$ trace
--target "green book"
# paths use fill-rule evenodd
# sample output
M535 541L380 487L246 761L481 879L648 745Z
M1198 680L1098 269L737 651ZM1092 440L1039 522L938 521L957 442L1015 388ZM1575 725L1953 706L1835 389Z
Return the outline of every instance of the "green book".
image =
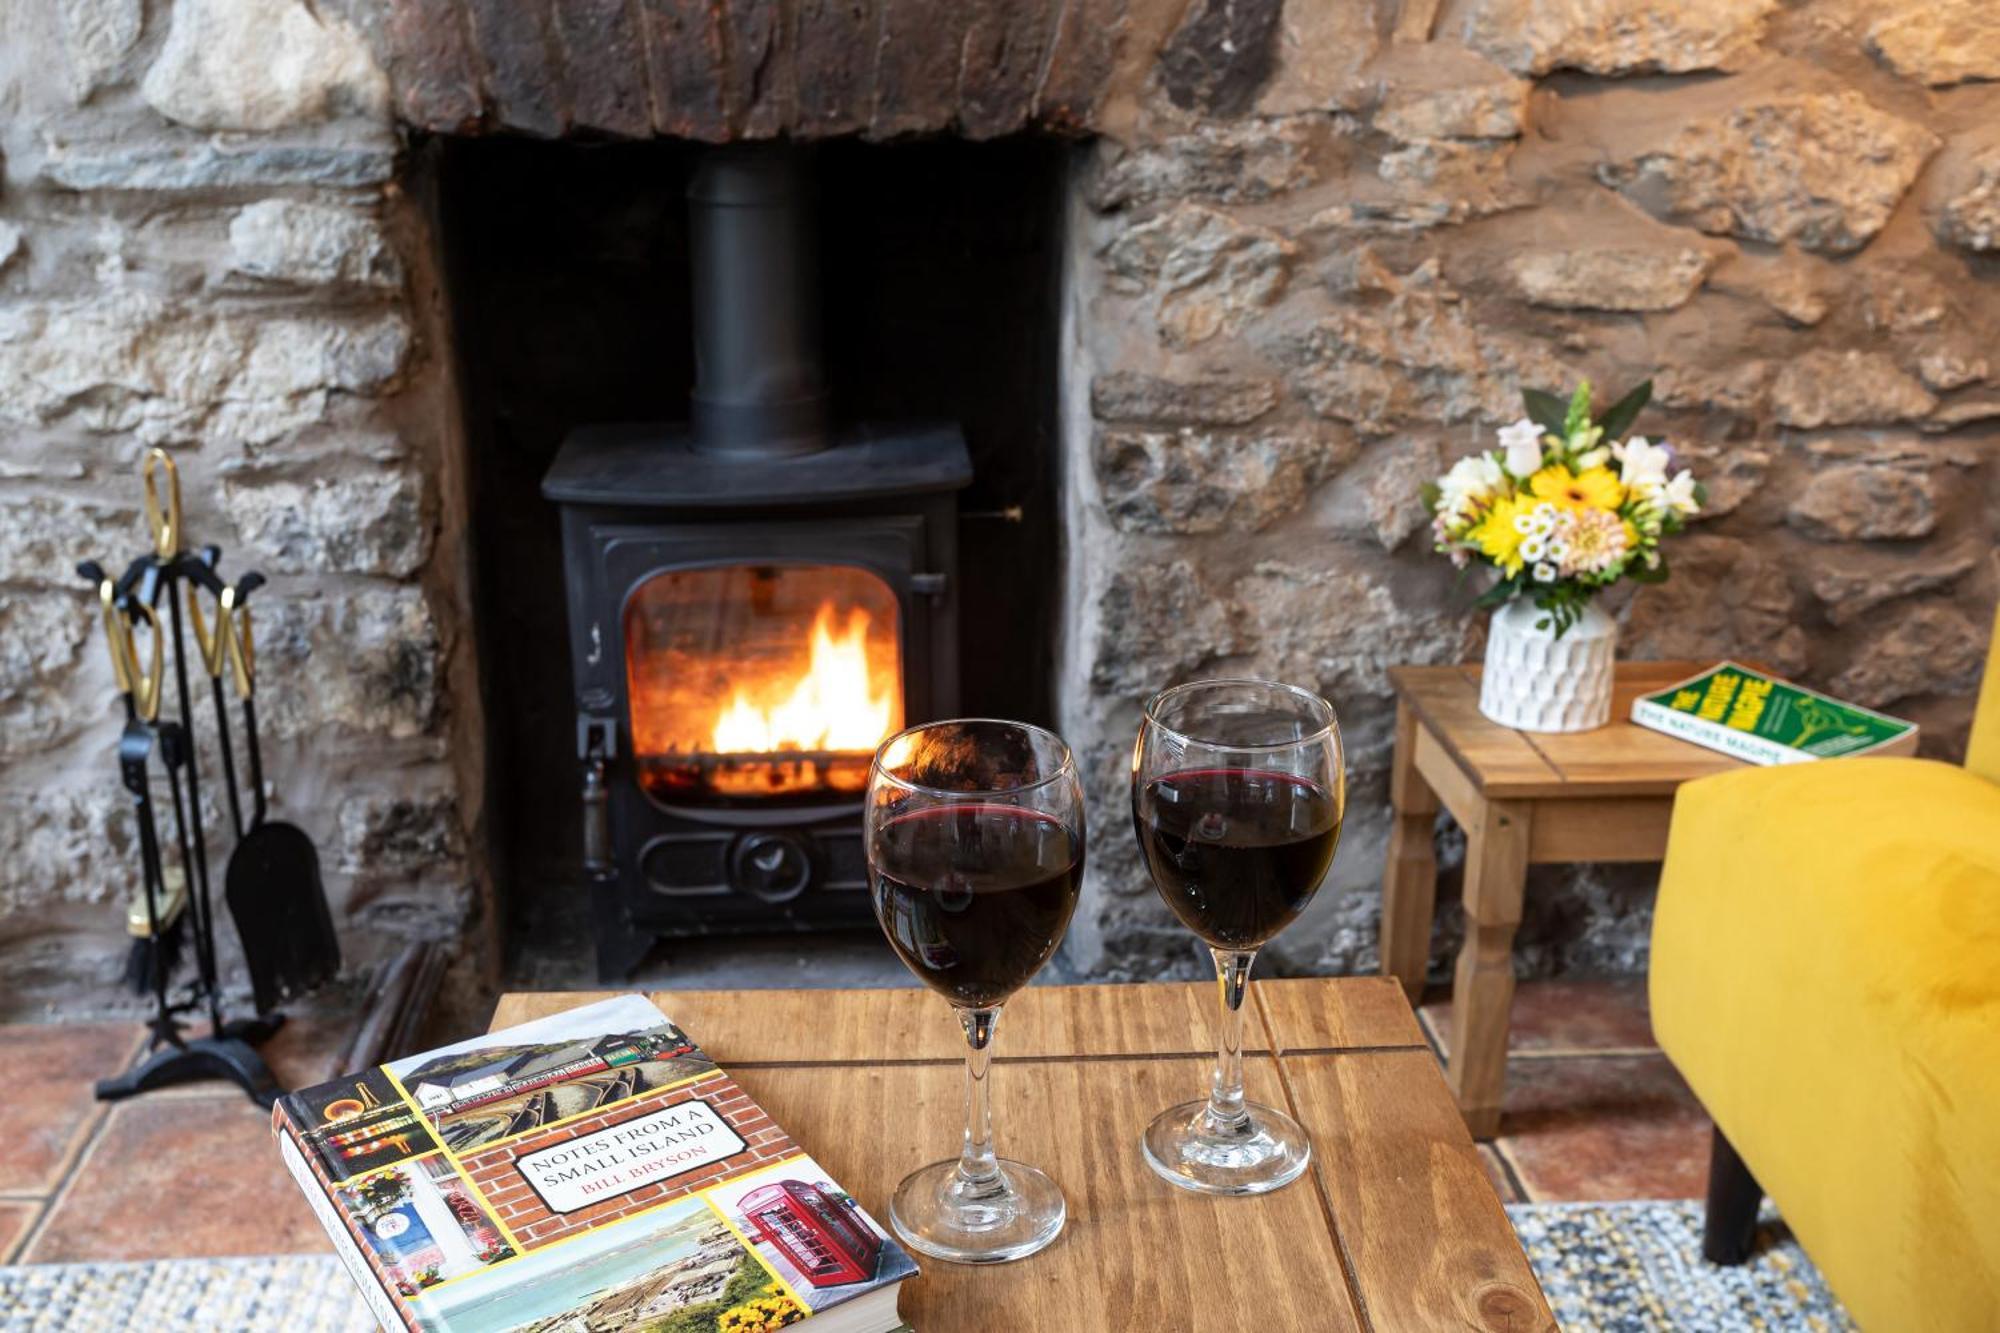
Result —
M1918 725L1859 707L1773 678L1733 662L1725 662L1686 680L1634 701L1633 722L1752 763L1782 764L1856 755L1910 755L1917 751Z

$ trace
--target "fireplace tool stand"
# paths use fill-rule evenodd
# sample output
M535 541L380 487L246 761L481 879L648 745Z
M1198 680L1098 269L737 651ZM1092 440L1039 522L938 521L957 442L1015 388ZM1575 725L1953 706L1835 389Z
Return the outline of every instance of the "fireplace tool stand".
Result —
M229 1079L258 1105L270 1106L282 1090L256 1048L278 1031L286 1019L273 1008L247 1019L225 1014L217 972L214 907L201 802L198 747L191 704L182 601L215 689L216 727L231 810L236 809L235 771L220 683L222 665L237 664L247 673L250 648L245 597L263 581L254 572L227 586L218 573L219 547L182 550L179 487L172 460L155 448L143 464L146 509L155 549L132 560L114 581L94 559L79 563L78 573L93 584L127 721L117 749L122 784L131 801L139 842L143 915L134 903L131 926L148 959L132 971L153 1001L148 1050L131 1068L95 1083L96 1098L111 1102L169 1085L218 1078ZM170 800L171 848L184 892L171 891L154 770L163 771ZM194 975L178 996L171 995L173 962L183 933L193 946ZM171 655L178 716L161 719L165 660ZM205 623L198 598L206 592L219 607L212 630ZM188 1036L187 1020L206 1021L207 1035ZM135 629L144 629L149 650L142 666ZM246 709L245 721L255 756L254 713ZM164 475L169 493L164 503L158 493L158 477ZM271 891L299 892L299 886L271 885Z

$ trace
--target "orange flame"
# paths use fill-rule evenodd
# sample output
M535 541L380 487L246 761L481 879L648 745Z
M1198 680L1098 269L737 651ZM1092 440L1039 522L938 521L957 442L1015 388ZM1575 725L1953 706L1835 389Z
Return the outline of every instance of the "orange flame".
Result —
M810 657L804 674L794 679L764 682L760 700L740 684L716 719L709 748L717 754L745 754L790 751L871 751L896 727L899 695L893 664L886 671L871 665L866 641L871 617L860 608L849 611L844 629L836 634L834 606L824 602L816 613L810 636Z

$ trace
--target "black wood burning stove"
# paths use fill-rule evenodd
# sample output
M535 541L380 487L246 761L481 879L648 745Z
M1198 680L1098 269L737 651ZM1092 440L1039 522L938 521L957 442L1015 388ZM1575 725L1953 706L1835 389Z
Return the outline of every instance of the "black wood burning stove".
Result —
M606 980L628 976L658 936L857 925L871 920L860 836L861 796L870 754L888 733L956 710L956 492L972 479L965 442L955 424L828 426L817 316L815 246L806 163L782 147L717 149L696 172L690 195L696 377L689 423L583 427L566 438L542 488L561 508L588 876L599 971Z

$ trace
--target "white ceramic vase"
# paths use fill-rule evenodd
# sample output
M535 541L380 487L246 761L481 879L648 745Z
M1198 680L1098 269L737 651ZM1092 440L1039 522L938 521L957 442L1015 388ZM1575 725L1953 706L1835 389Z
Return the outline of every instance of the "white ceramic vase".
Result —
M1617 630L1616 621L1594 604L1586 604L1578 620L1558 638L1552 628L1538 628L1536 623L1550 618L1528 598L1516 598L1495 611L1490 622L1479 708L1486 717L1505 726L1536 732L1576 732L1603 726L1610 718Z

